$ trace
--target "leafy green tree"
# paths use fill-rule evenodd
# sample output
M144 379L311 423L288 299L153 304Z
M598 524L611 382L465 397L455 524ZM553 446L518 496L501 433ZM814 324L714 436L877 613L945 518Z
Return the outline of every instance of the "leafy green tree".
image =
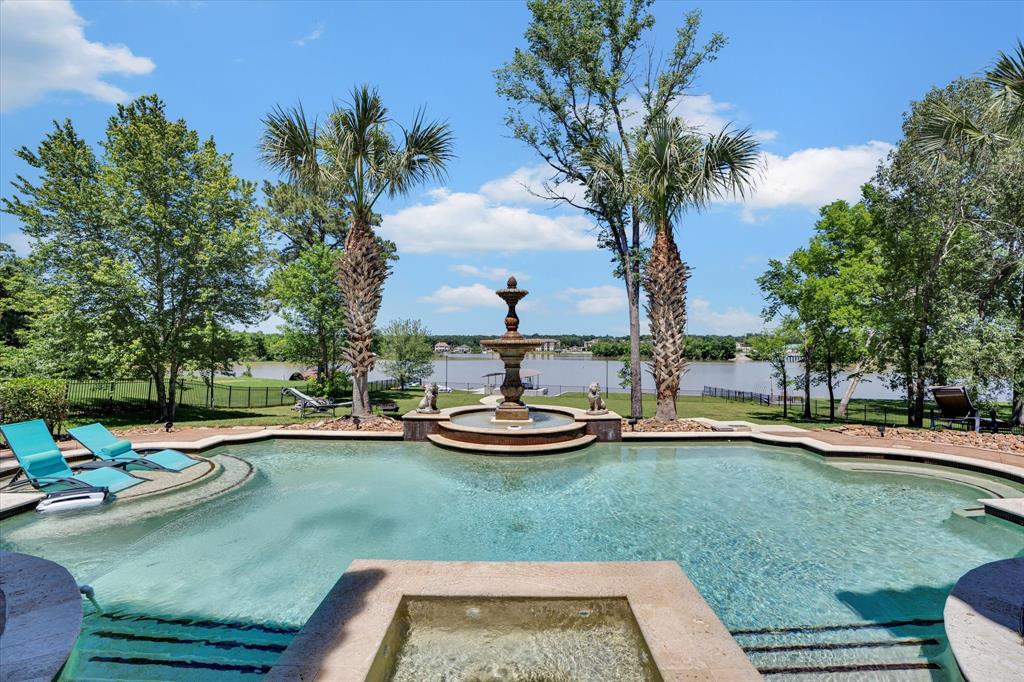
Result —
M419 320L399 319L388 324L381 332L383 368L386 373L398 381L402 390L410 381L422 380L433 372L433 349L428 340L429 332Z
M168 120L164 103L153 94L120 106L109 120L100 158L76 132L71 122L57 123L35 151L22 147L16 154L39 175L35 182L19 176L14 183L15 197L3 200L3 209L19 218L34 247L33 253L55 327L66 319L69 328L95 332L93 340L117 357L117 364L146 372L154 381L162 419L173 419L176 405L176 386L179 373L202 354L202 338L211 320L221 325L254 323L262 313L259 303L259 274L263 250L253 185L232 175L230 156L219 153L212 138L204 141L183 120ZM65 330L68 353L81 348L83 342Z
M702 48L697 45L700 13L688 13L669 55L656 65L647 57L654 47L645 40L655 21L649 10L653 0L532 0L528 4L533 18L526 32L527 50L517 49L511 61L496 72L497 92L509 102L506 124L514 136L532 149L550 168L552 174L538 194L551 201L576 207L595 220L600 230L599 243L612 252L615 273L624 279L629 311L631 374L631 414L637 418L643 415L640 356L640 295L642 263L645 257L642 224L642 207L628 180L637 153L629 130L669 116L675 102L691 85L701 64L712 61L726 40L716 32Z
M268 293L283 321L283 353L288 360L316 367L319 380L328 391L336 385L343 363L342 351L345 341L345 304L341 288L338 284L338 252L327 243L316 245L305 245L293 260L278 267L270 276Z
M370 414L368 376L376 361L372 348L375 321L381 304L384 282L389 274L387 258L373 232L375 204L381 196L402 196L429 179L441 179L453 154L453 135L446 122L429 122L419 112L410 127L401 129L400 142L392 132L392 120L377 91L365 85L355 88L349 106L332 111L322 129L308 121L301 106L286 110L279 107L265 118L261 152L264 161L312 194L335 195L351 222L339 268L339 279L345 300L347 339L343 355L353 374L353 416L366 416Z
M791 383L788 360L789 345L794 338L793 321L784 318L777 329L753 337L750 342L752 360L767 362L772 370L772 376L778 388L782 390L783 418L788 420L789 390Z
M992 243L985 234L998 224L989 219L995 209L992 190L999 182L1002 154L978 153L970 148L936 156L919 144L929 112L938 104L981 114L988 106L989 90L981 80L959 80L945 88L931 90L922 101L912 103L904 124L904 139L865 190L865 202L872 216L873 231L882 263L877 327L884 341L881 363L888 367L893 384L904 389L908 404L908 424L922 426L927 383L948 381L936 335L967 305L978 302L975 292L984 280L972 266ZM1010 232L1019 234L1019 223L1009 226Z
M809 418L810 387L812 383L826 384L829 394L829 419L835 419L835 387L840 377L840 369L865 356L872 321L869 313L878 295L878 281L881 271L877 246L872 236L871 215L862 204L851 206L844 201L837 201L821 209L814 235L806 247L794 251L785 263L776 260L770 261L768 270L758 281L766 298L765 318L772 319L781 314L791 318L790 328L801 330L804 343L804 417Z
M9 245L0 242L0 347L7 348L12 348L21 344L18 338L18 331L26 326L27 321L23 303L19 295L24 288L25 269L21 259L17 257Z
M288 262L294 259L307 248L325 246L340 251L348 232L348 218L342 203L327 190L315 191L297 183L264 181L263 188L267 212L266 227L283 241L279 250L279 257L282 262Z
M233 376L235 365L242 355L247 341L244 333L234 332L217 323L211 319L201 333L195 335L192 341L191 358L185 368L202 378L207 388L207 402L212 408L215 404L215 381L217 376Z

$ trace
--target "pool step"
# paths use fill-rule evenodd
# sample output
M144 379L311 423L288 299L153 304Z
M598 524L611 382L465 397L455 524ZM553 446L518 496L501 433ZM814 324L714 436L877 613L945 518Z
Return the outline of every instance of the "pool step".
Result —
M732 630L732 634L757 669L770 680L835 680L845 682L864 680L890 680L897 682L928 682L943 669L942 657L947 647L941 619L908 619L881 623L859 623L817 626L803 626Z
M95 614L86 618L75 650L61 679L74 680L159 680L178 679L222 681L259 679L267 673L298 629L272 625L119 614Z

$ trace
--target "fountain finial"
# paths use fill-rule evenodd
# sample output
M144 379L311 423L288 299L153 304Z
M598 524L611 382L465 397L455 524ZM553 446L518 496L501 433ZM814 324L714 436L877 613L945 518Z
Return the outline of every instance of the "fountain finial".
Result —
M516 288L517 286L517 281L515 277L514 276L510 276L507 281L506 287L511 288Z

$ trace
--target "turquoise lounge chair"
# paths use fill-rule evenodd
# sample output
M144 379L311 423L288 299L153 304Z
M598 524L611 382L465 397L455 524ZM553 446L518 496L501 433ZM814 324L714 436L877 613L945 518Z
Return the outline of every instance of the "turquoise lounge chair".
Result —
M7 487L14 487L29 484L38 489L42 489L57 485L61 489L79 489L100 490L115 493L146 481L111 466L102 466L73 471L58 448L43 419L19 423L0 425L0 430L22 468ZM26 477L26 481L18 481L22 474Z
M100 460L127 465L138 465L151 469L170 471L181 471L201 462L175 450L165 449L151 454L141 455L133 450L130 441L120 439L99 423L69 429L69 433Z

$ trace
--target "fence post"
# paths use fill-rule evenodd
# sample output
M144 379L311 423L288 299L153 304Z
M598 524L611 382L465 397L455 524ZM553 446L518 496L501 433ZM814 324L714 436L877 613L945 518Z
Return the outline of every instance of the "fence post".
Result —
M269 407L269 386L265 386L265 392L264 407Z
M868 411L867 404L865 401L864 410L864 421L865 425L868 421L868 416L867 418Z
M248 388L247 403L247 408L251 408L252 406L251 402L252 396L252 387L251 384Z
M228 396L227 407L230 409L232 406L232 388L233 388L231 384L228 385L228 390L229 394Z

